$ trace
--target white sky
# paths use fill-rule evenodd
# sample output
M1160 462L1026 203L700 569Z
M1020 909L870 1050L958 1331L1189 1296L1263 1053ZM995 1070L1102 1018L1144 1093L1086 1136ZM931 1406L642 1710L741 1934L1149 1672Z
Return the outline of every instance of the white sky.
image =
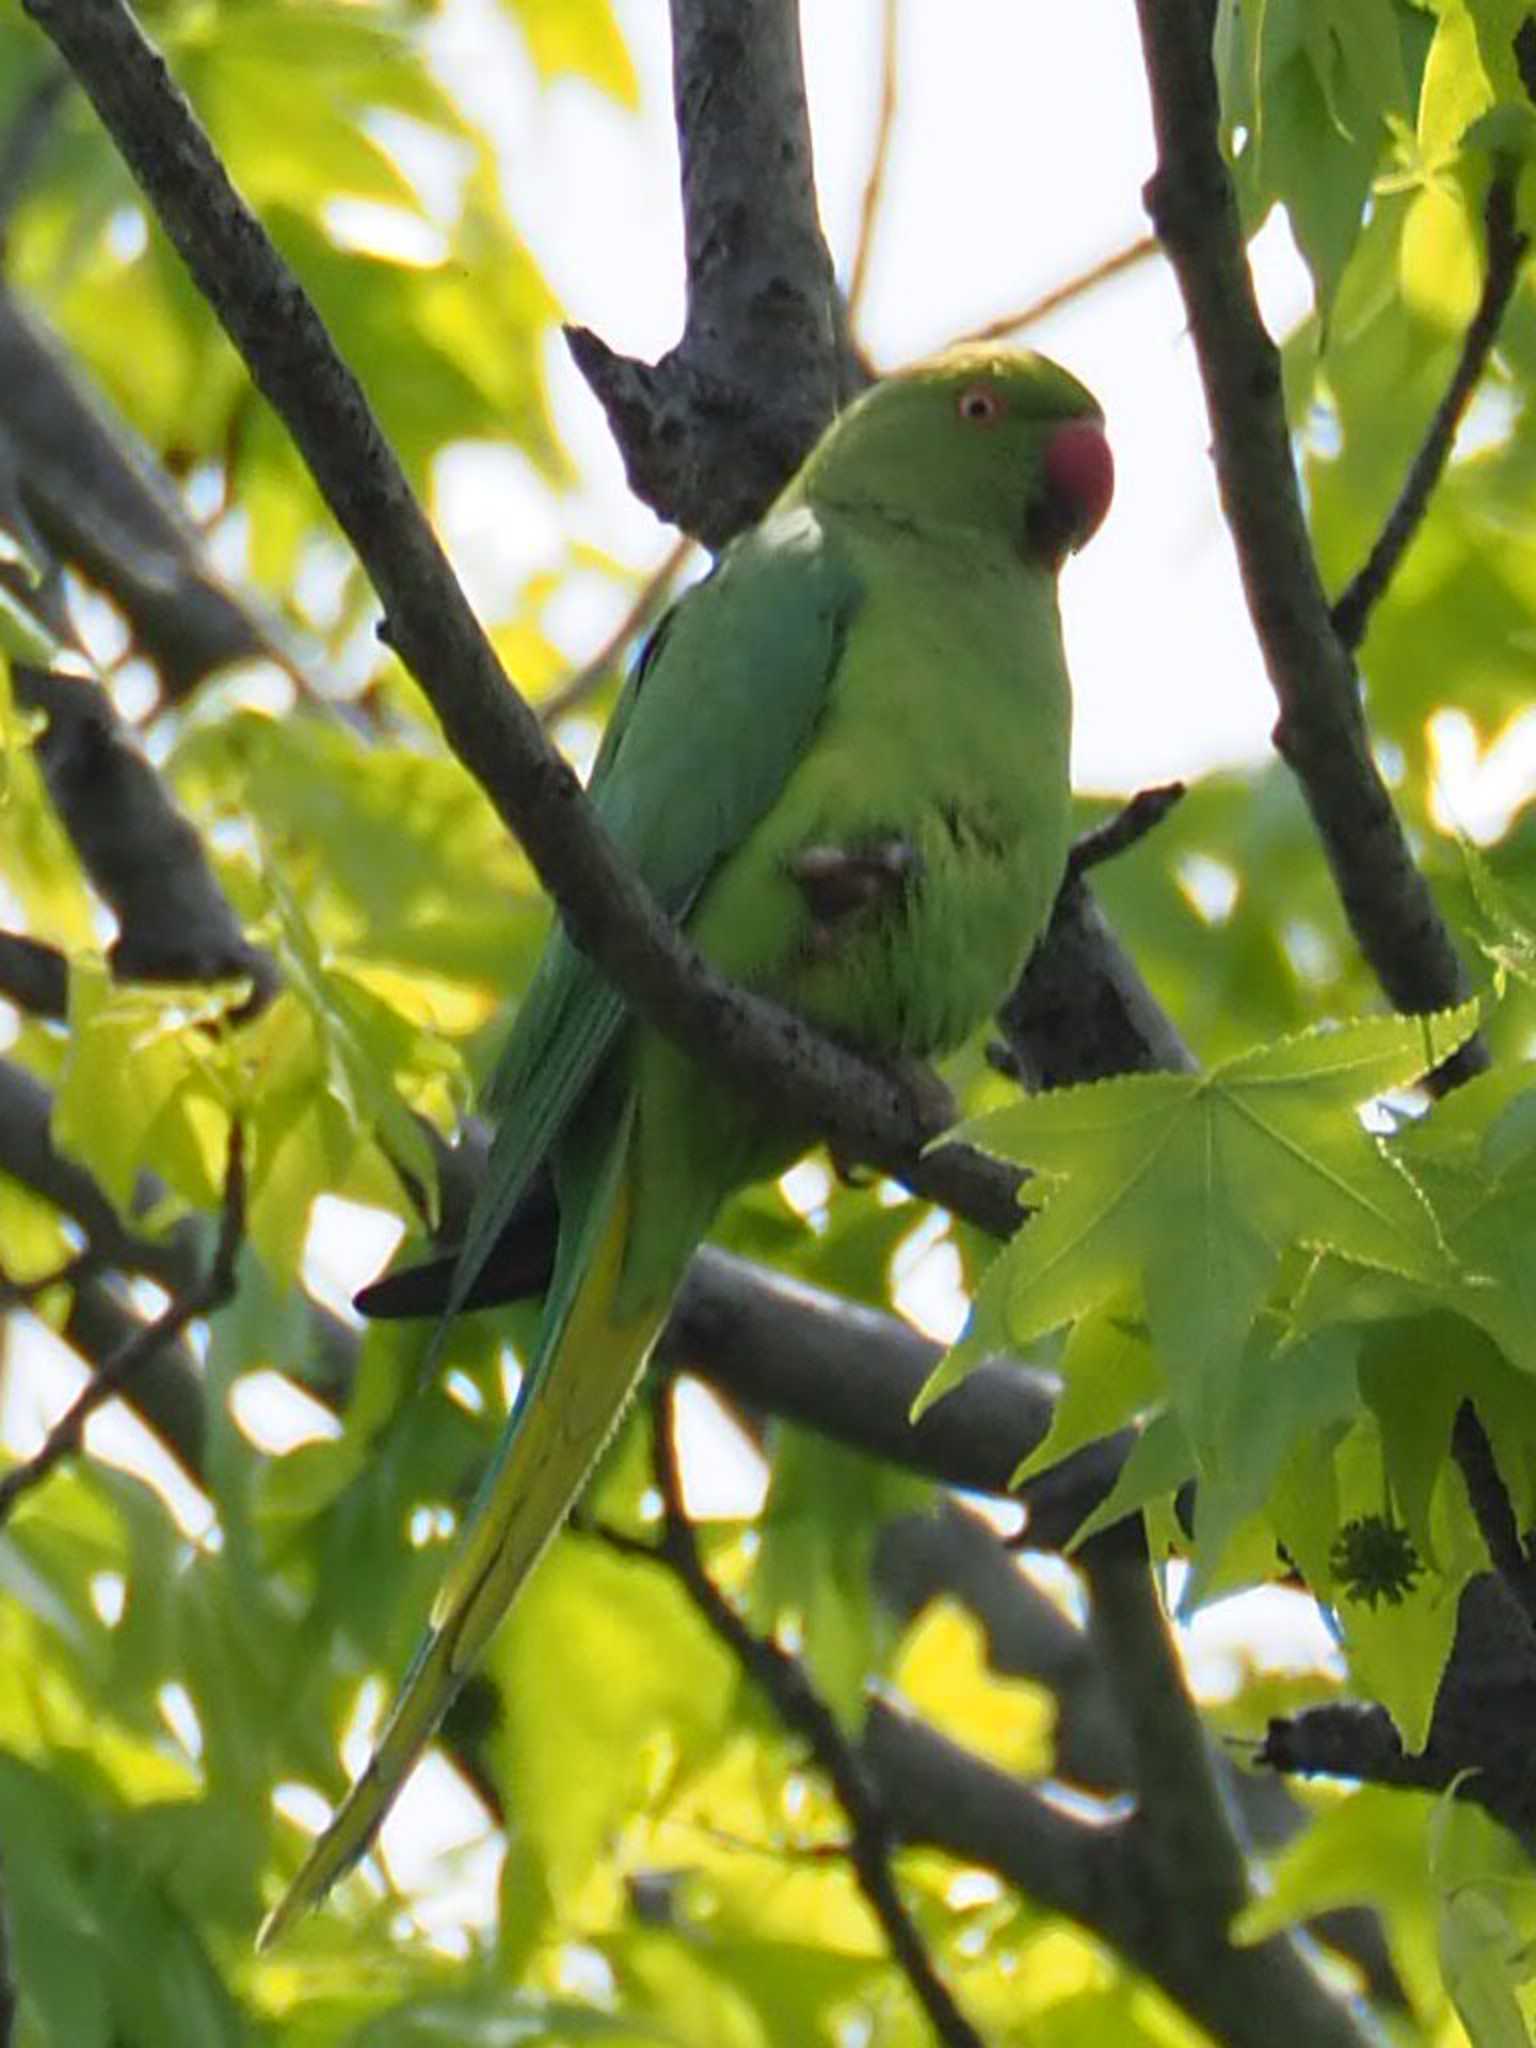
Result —
M1032 0L905 0L902 25L899 111L862 332L877 361L892 366L1029 300L1146 231L1139 191L1154 159L1134 18L1122 0L1078 0L1066 9ZM1078 709L1076 776L1083 789L1125 789L1266 753L1272 713L1211 482L1205 418L1175 287L1158 258L1031 330L1029 340L1079 372L1104 402L1118 466L1117 498L1107 526L1065 576L1063 597ZM489 0L464 0L438 38L444 69L500 141L511 208L572 317L623 350L654 359L676 340L682 317L681 235L665 9L660 0L616 0L642 78L643 110L632 119L579 83L540 96L519 45ZM873 136L879 83L880 0L802 0L822 215L842 274L851 256ZM635 561L656 559L666 542L654 519L629 498L600 413L560 351L551 357L561 421L588 481L569 513L573 529ZM499 465L494 506L470 478L444 494L444 526L473 592L488 598L547 554L552 543L531 491ZM1264 236L1260 283L1279 316L1291 321L1306 307L1306 284L1283 229ZM571 620L573 652L601 638L602 622Z

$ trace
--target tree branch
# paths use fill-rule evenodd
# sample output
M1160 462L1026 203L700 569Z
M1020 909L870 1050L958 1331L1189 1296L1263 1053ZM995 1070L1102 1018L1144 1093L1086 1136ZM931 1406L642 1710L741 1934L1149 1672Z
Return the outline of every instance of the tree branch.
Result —
M673 1432L671 1387L659 1388L653 1411L653 1458L663 1511L662 1534L658 1546L637 1548L669 1566L706 1622L767 1697L786 1727L803 1740L845 1813L851 1833L845 1852L859 1887L919 2005L945 2048L982 2048L982 2042L939 1975L897 1887L891 1865L895 1842L879 1793L857 1751L846 1740L833 1713L815 1689L802 1662L769 1638L755 1634L716 1586L703 1563L683 1500Z
M1387 588L1428 509L1429 502L1449 460L1459 427L1485 370L1529 244L1529 235L1515 225L1514 174L1501 168L1490 183L1485 206L1486 264L1482 291L1448 387L1411 464L1401 492L1365 562L1332 608L1332 624L1342 645L1353 652L1365 637L1371 611Z
M1016 1490L1009 1489L1013 1470L1049 1429L1055 1396L1048 1378L1003 1358L983 1365L913 1425L910 1406L944 1351L897 1316L859 1306L709 1246L696 1254L659 1343L657 1359L671 1369L689 1371L730 1396L955 1487L1013 1497L1025 1508L1028 1543L1039 1549L1061 1549L1110 1489L1135 1436L1130 1430L1085 1449Z
M1532 1780L1528 1731L1536 1711L1536 1643L1527 1614L1502 1575L1490 1571L1471 1578L1461 1596L1452 1651L1440 1681L1427 1740L1421 1753L1408 1755L1388 1712L1379 1706L1339 1701L1271 1721L1255 1762L1285 1772L1320 1773L1385 1784L1439 1791L1456 1786L1456 1796L1477 1804L1517 1836L1529 1850L1536 1850L1536 1786Z
M878 1698L871 1705L862 1751L899 1835L992 1870L1048 1911L1060 1912L1108 1943L1228 2048L1273 2048L1277 2041L1305 2041L1309 2048L1365 2048L1371 2039L1346 2008L1321 1987L1287 1940L1277 1937L1252 1948L1228 1944L1224 1929L1189 1930L1163 1911L1124 1820L1085 1821L1072 1818L1043 1794L987 1763L898 1707Z
M1206 1943L1214 1930L1222 1936L1248 1895L1243 1855L1216 1787L1206 1737L1172 1645L1148 1559L1142 1522L1135 1516L1089 1540L1078 1555L1090 1592L1090 1634L1121 1712L1132 1745L1137 1806L1131 1829L1163 1910Z
M1000 1542L990 1522L968 1505L952 1498L939 1500L928 1512L903 1514L882 1528L875 1550L874 1583L883 1607L903 1626L916 1618L931 1600L947 1595L958 1598L984 1629L987 1667L1002 1678L1027 1678L1049 1689L1056 1704L1051 1779L1105 1799L1129 1792L1134 1784L1134 1761L1122 1703L1090 1631L1065 1613L1055 1597L1041 1589L1019 1558Z
M1158 1006L1131 959L1118 942L1086 884L1071 879L1058 895L1049 928L1020 982L999 1013L1010 1071L1029 1089L1042 1090L1127 1072L1192 1072L1196 1062L1171 1021Z
M68 965L65 955L56 947L27 935L0 931L0 996L26 1013L49 1021L63 1021L67 1013Z
M817 211L811 137L802 72L798 10L792 0L671 0L674 105L680 145L687 284L686 328L678 344L654 366L620 356L584 327L567 330L572 356L606 410L636 495L713 548L759 517L808 452L844 397L866 381L861 365L843 345L842 310Z
M134 1346L141 1358L130 1379L118 1388L119 1394L172 1455L193 1484L206 1488L207 1402L205 1381L185 1331L169 1337L130 1305L122 1289L110 1276L90 1271L74 1281L62 1336L98 1374Z
M1355 937L1390 1001L1405 1013L1438 1009L1462 999L1468 985L1455 948L1411 853L1372 755L1352 662L1332 623L1302 511L1284 413L1279 357L1258 312L1230 178L1220 151L1210 0L1136 0L1158 143L1158 167L1146 189L1147 210L1178 277L1196 350L1213 433L1217 478L1254 625L1280 709L1275 744L1299 779ZM1487 1065L1485 1046L1473 1039L1441 1071L1444 1086Z
M52 803L96 891L117 919L118 935L108 955L114 974L123 979L205 982L249 978L254 986L246 1011L262 1005L278 987L278 972L270 954L248 942L205 854L198 834L172 800L161 778L131 738L102 688L84 679L18 666L13 671L18 703L47 719L34 748Z
M1452 1428L1452 1453L1464 1479L1471 1506L1495 1570L1499 1573L1532 1628L1536 1631L1536 1561L1528 1544L1521 1541L1508 1489L1500 1475L1491 1442L1470 1397L1459 1404Z
M0 281L0 468L42 545L55 560L73 563L113 598L156 665L165 694L175 701L212 670L232 662L266 656L304 681L304 665L293 634L250 593L234 595L208 567L202 542L165 475L145 456L41 320Z
M1154 829L1186 795L1186 785L1180 780L1139 791L1105 822L1079 836L1071 848L1067 870L1068 880L1078 880L1093 867L1119 857Z
M186 1218L162 1236L146 1236L122 1220L90 1173L55 1150L50 1133L52 1095L34 1076L9 1061L0 1060L0 1171L28 1186L77 1222L101 1264L143 1274L175 1294L194 1284L201 1270L208 1232L201 1221ZM141 1175L135 1190L133 1215L150 1212L165 1191L150 1175Z
M48 1433L41 1447L32 1457L0 1477L0 1527L24 1495L42 1482L61 1461L79 1450L88 1418L126 1387L138 1372L183 1334L193 1321L216 1310L232 1298L237 1285L236 1266L244 1236L246 1191L243 1128L237 1121L231 1125L224 1185L224 1205L213 1257L205 1274L168 1307L164 1313L130 1339L94 1377Z

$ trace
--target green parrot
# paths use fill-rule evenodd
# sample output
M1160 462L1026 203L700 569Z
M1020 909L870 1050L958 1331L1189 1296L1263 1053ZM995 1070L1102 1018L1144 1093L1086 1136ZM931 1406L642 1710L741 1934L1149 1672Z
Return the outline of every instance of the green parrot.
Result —
M623 692L591 777L591 797L611 837L707 960L725 976L797 1010L823 1031L880 1059L927 1058L957 1047L994 1009L1020 972L1048 918L1068 854L1070 697L1056 601L1056 571L1103 519L1114 473L1098 405L1072 376L1038 355L967 344L876 384L835 420L777 501L662 621ZM435 1281L392 1306L452 1314L493 1294L499 1265L515 1275L505 1294L548 1282L539 1338L520 1395L376 1751L260 1933L267 1945L364 1853L410 1770L569 1509L622 1414L695 1247L731 1190L786 1169L816 1134L786 1127L772 1099L749 1100L628 1014L621 997L557 926L518 1014L488 1094L496 1129L486 1183L445 1293ZM559 1217L553 1256L517 1249L517 1227L557 1213L528 1193L547 1161Z

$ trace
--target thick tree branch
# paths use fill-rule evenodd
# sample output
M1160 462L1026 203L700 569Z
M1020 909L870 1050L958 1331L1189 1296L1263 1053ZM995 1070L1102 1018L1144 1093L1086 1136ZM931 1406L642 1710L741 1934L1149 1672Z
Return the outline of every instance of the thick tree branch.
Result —
M270 954L248 942L214 874L196 831L174 804L157 772L130 737L102 688L84 679L18 666L13 672L18 702L47 720L34 748L51 800L90 880L117 920L119 933L108 955L115 975L126 980L203 982L250 978L254 989L249 1008L263 1002L275 991L279 975Z
M990 1765L892 1704L877 1700L871 1706L862 1750L896 1830L907 1841L927 1844L994 1871L1046 1909L1061 1912L1109 1943L1228 2048L1273 2048L1277 2041L1307 2042L1309 2048L1363 2048L1374 2037L1357 2024L1344 2003L1326 1993L1288 1941L1278 1937L1255 1947L1233 1947L1220 1927L1186 1928L1160 1902L1126 1821L1106 1817L1098 1823L1072 1818L1045 1795Z
M235 595L208 567L202 542L164 475L146 458L42 322L0 282L0 473L48 557L76 565L119 606L158 668L165 694L174 701L214 669L232 662L267 656L302 678L303 664L292 633L249 594ZM54 626L65 624L55 609Z
M1372 609L1383 595L1427 512L1429 502L1450 458L1457 431L1486 368L1529 245L1529 236L1515 225L1514 175L1502 169L1491 179L1485 207L1486 267L1479 303L1468 329L1450 382L1411 465L1400 494L1367 559L1332 608L1335 633L1346 650L1356 650L1364 638Z
M1524 1614L1529 1625L1536 1631L1536 1561L1529 1543L1521 1541L1509 1492L1498 1469L1493 1447L1471 1400L1464 1399L1457 1410L1452 1431L1452 1450L1493 1565Z
M1050 925L1019 985L999 1012L1009 1070L1030 1089L1046 1089L1128 1072L1193 1071L1193 1056L1115 937L1086 884L1071 879L1058 896Z
M1055 1397L1048 1379L1004 1359L986 1363L912 1425L910 1405L944 1351L897 1317L848 1302L707 1246L696 1255L657 1349L661 1364L693 1373L733 1398L804 1424L858 1449L963 1489L1007 1495L1013 1470L1049 1428ZM1025 1509L1027 1539L1034 1548L1059 1549L1107 1494L1134 1438L1128 1430L1081 1452L1012 1493Z
M1119 1655L1107 1666L1097 1634L1071 1621L998 1544L990 1525L959 1502L950 1501L933 1514L904 1516L883 1530L876 1556L876 1580L882 1600L902 1621L911 1618L928 1600L947 1593L959 1598L985 1629L988 1667L1002 1676L1026 1677L1049 1687L1056 1703L1053 1779L1107 1798L1133 1790L1138 1770L1128 1723L1138 1710L1127 1706L1127 1676ZM1257 1838L1275 1852L1305 1827L1310 1818L1281 1780L1238 1767L1214 1749L1208 1761L1238 1815L1245 1839ZM1309 1931L1360 1966L1376 1995L1393 2005L1405 2003L1378 1919L1366 1908L1346 1908L1308 1920Z
M758 517L809 450L843 399L866 379L855 358L841 346L843 316L817 211L811 136L802 75L798 10L792 0L671 0L674 102L680 147L687 283L686 327L678 345L653 367L621 356L583 327L567 331L573 357L609 416L634 491L660 513L713 548Z
M1134 1517L1085 1543L1079 1557L1090 1591L1090 1634L1123 1716L1133 1749L1137 1810L1130 1827L1163 1907L1204 1945L1214 1932L1222 1937L1248 1894L1244 1859L1216 1785L1206 1736L1173 1648L1148 1560L1141 1519Z
M24 934L0 931L0 997L30 1015L52 1021L62 1021L67 1014L68 966L66 957L57 947Z
M1065 1613L1056 1599L1041 1589L1016 1555L1001 1544L991 1523L962 1501L942 1498L928 1513L901 1515L881 1529L875 1553L874 1581L881 1603L901 1623L912 1621L933 1598L956 1596L983 1627L988 1668L1002 1677L1025 1678L1048 1687L1056 1703L1051 1777L1105 1799L1129 1791L1134 1784L1135 1762L1118 1693L1090 1631Z
M1179 280L1202 377L1213 434L1217 479L1257 635L1280 710L1275 743L1300 781L1355 937L1390 1001L1406 1013L1434 1010L1462 999L1468 985L1449 933L1418 870L1372 755L1351 658L1333 626L1304 520L1285 419L1279 357L1259 315L1232 186L1219 146L1217 92L1211 57L1211 0L1137 0L1158 145L1158 167L1146 190L1147 209ZM1440 1076L1447 1085L1487 1064L1482 1042L1470 1040Z
M1408 1755L1389 1714L1382 1707L1341 1701L1271 1721L1256 1762L1279 1771L1328 1774L1384 1784L1442 1790L1456 1784L1456 1795L1484 1808L1531 1849L1536 1848L1536 1790L1530 1767L1529 1729L1536 1712L1536 1642L1527 1613L1503 1576L1491 1571L1470 1579L1461 1596L1452 1652L1441 1678L1427 1740L1421 1753Z

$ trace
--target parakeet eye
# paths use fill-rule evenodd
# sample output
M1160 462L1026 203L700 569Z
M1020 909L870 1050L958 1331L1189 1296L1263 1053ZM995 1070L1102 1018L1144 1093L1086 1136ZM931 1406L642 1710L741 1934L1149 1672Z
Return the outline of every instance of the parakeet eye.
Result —
M956 401L957 414L963 420L978 424L989 424L1001 418L1005 410L1005 402L1002 395L991 385L979 383L968 387L960 393Z

